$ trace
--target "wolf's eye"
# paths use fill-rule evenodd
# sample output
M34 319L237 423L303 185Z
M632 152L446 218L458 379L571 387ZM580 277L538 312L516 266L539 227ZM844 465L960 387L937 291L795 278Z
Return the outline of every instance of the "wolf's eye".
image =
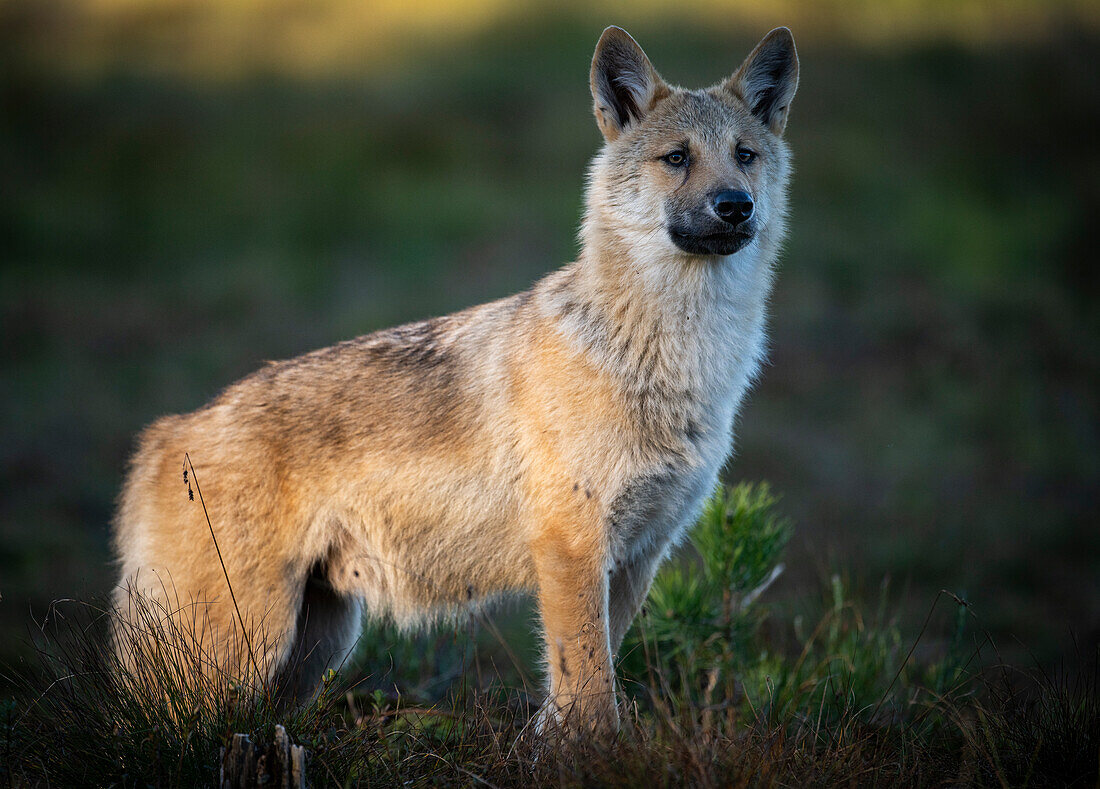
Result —
M755 159L757 154L753 151L744 147L738 146L736 150L736 157L741 164L750 164Z
M674 167L680 167L686 164L688 159L687 154L682 151L673 151L662 157L665 162Z

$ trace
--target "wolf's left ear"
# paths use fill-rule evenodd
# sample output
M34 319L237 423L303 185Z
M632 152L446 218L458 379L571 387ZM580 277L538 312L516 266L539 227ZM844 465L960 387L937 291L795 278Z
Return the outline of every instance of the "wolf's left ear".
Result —
M615 140L627 126L639 122L659 100L669 95L670 90L652 66L642 49L626 31L619 27L611 26L605 29L596 47L590 73L590 86L594 101L594 111L598 125L603 135L609 142Z
M786 124L790 105L798 86L799 66L793 35L787 27L779 27L765 36L732 77L723 86L742 99L756 116L762 120L775 134L782 134Z

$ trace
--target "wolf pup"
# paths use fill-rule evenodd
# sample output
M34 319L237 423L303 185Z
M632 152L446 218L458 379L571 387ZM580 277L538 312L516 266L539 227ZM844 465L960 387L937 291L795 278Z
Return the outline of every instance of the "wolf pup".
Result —
M209 644L222 647L214 670L267 682L293 675L301 699L356 645L363 611L412 627L522 591L536 594L544 632L548 694L539 725L565 724L570 731L608 732L619 725L613 669L616 650L645 597L659 563L695 520L730 452L735 415L764 354L766 303L784 230L790 154L782 136L798 81L798 59L790 30L777 28L762 40L732 77L710 88L684 91L663 81L637 43L622 28L608 27L598 42L589 74L595 117L605 142L590 166L579 258L517 295L464 311L363 336L286 361L269 363L191 414L161 418L141 433L113 527L121 567L115 647L132 668L136 652L121 645L141 624L132 615L134 598L158 600L169 617L201 619ZM189 456L203 503L190 500L180 475Z

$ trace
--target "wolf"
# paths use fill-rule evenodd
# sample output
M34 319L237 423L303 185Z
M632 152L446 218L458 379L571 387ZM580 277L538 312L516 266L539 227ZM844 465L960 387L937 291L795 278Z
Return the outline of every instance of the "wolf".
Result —
M615 653L644 599L658 566L693 523L731 451L735 416L765 354L766 306L786 225L790 153L783 136L800 71L792 33L780 27L764 37L731 77L707 89L687 90L666 83L628 32L609 26L598 40L589 75L595 118L604 142L590 165L578 258L521 293L460 312L384 330L262 367L193 413L163 417L140 433L113 524L120 571L116 646L132 663L135 652L122 649L135 594L160 602L171 617L180 614L169 593L203 606L201 621L223 648L217 670L297 678L295 694L306 699L325 672L343 661L358 639L364 612L411 627L468 612L509 594L534 593L543 631L547 694L538 725L561 724L571 731L614 732L619 721L614 674ZM202 506L187 492L197 483Z

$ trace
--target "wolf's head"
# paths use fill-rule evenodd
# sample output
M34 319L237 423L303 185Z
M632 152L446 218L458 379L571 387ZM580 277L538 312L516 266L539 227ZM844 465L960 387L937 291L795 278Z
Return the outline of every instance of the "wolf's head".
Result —
M596 120L607 143L592 165L584 234L627 245L633 252L661 256L729 256L756 242L769 247L782 236L790 153L782 137L798 81L798 61L792 35L786 27L769 32L732 76L711 88L690 91L671 86L659 76L638 44L621 27L607 27L596 46L590 77Z

